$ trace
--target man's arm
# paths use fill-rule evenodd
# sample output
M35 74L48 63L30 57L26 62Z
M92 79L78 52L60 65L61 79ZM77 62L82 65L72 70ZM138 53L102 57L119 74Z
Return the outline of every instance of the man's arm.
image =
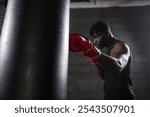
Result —
M114 73L121 72L127 64L130 56L130 51L128 45L121 42L119 43L117 43L111 51L110 56L107 55L102 53L102 54L94 59L94 61L102 66L104 70L106 70L110 71Z
M99 76L104 80L104 71L101 65L100 67L100 64L94 64L95 66L95 68Z

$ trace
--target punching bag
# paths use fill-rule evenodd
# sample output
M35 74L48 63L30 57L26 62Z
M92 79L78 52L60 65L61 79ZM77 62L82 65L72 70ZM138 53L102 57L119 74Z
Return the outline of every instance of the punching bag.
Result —
M69 0L8 0L8 1L2 31L0 41L0 99L44 99L48 100L55 99L66 99L67 89L68 61L68 48L69 38L68 40L69 32Z

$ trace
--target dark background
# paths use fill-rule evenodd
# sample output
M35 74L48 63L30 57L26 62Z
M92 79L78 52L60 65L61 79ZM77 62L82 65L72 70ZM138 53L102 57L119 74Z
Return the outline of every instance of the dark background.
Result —
M131 73L134 87L133 87L136 94L138 100L144 99L142 100L150 99L150 43L150 13L149 15L150 7L148 6L138 6L136 7L123 7L101 8L89 8L71 9L70 12L70 32L78 32L85 35L90 38L89 33L89 29L94 22L99 20L103 20L108 22L110 23L113 34L119 39L124 41L128 43L133 54L133 60L132 69ZM68 99L103 99L104 94L103 93L103 82L100 77L96 74L96 72L94 68L91 64L88 58L81 56L80 53L74 53L70 52L69 59L69 66L68 89Z
M84 1L89 2L91 0L70 0L70 2L79 2Z

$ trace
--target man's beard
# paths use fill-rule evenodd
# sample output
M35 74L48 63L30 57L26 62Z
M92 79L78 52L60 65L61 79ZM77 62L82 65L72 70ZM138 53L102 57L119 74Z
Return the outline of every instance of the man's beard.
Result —
M96 48L101 49L105 47L105 44L103 43L95 44L93 43L95 47L98 47Z
M100 49L103 49L105 46L105 44L102 44L102 43L98 45L99 50Z

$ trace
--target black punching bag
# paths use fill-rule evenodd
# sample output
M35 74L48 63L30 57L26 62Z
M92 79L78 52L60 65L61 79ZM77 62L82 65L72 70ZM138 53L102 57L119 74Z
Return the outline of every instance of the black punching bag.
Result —
M0 99L48 99L66 99L68 67L68 47L69 39L68 41L69 31L69 0L8 0L4 22L1 35L0 44Z

